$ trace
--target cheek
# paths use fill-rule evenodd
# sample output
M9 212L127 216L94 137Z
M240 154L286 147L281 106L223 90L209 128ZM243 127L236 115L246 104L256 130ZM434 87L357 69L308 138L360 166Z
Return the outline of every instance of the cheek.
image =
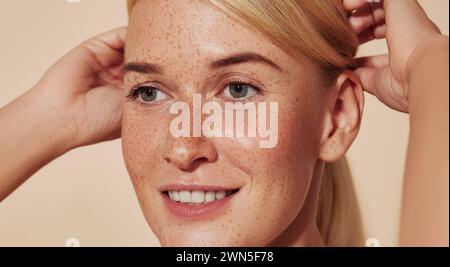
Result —
M160 214L160 207L157 200L159 196L152 186L152 182L156 176L160 171L161 164L158 163L161 157L158 151L163 145L162 141L166 140L167 130L160 126L168 124L166 120L169 120L168 116L164 114L156 112L151 113L138 111L135 107L125 107L122 124L122 137L121 135L123 155L126 167L133 185L142 210L149 225L157 236L161 236L161 229L159 217L154 214Z
M308 174L313 168L313 164L317 158L317 149L319 141L319 132L315 130L318 124L317 119L303 110L281 107L279 110L277 137L278 141L276 146L272 148L261 148L262 137L252 138L245 137L241 138L224 138L215 140L214 142L219 154L225 157L236 166L246 171L253 178L255 183L271 185L285 183L282 178Z
M306 198L313 173L316 159L315 151L317 144L317 134L313 129L315 118L303 115L305 111L287 108L280 108L279 118L278 145L273 148L259 148L259 138L232 138L217 140L215 143L220 155L224 156L231 164L245 171L250 176L249 187L246 191L246 197L247 201L243 203L241 208L245 210L245 214L249 214L249 218L244 218L249 227L249 231L253 231L252 225L259 224L259 220L264 220L265 225L253 230L260 234L262 228L267 234L263 237L258 235L258 237L265 238L276 236L292 222L301 209ZM268 240L260 240L265 243Z
M134 108L126 108L124 114L122 124L122 145L124 158L129 174L135 184L147 180L148 176L153 167L158 165L157 163L160 159L157 152L163 145L164 140L166 140L168 130L161 126L169 125L168 120L170 119L168 115L157 113L146 113L134 110Z

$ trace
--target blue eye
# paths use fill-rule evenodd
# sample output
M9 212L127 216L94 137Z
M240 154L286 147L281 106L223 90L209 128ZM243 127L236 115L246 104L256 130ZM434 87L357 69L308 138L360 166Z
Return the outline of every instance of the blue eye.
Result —
M225 88L224 95L227 97L235 99L243 99L251 96L258 92L259 91L255 88L247 84L243 83L231 83Z

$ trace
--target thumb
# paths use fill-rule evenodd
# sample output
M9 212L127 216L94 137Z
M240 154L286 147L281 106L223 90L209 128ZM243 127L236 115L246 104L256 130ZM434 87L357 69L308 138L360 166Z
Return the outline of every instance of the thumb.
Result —
M378 68L364 67L358 68L355 72L362 84L364 90L378 98L381 102L393 109L398 111L408 113L408 100L404 92L403 88L394 78L390 70L389 66L384 66L386 67Z

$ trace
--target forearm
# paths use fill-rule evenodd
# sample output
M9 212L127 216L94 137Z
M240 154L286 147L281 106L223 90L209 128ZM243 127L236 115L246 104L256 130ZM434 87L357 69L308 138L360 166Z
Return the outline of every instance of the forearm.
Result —
M427 48L427 52L419 59L411 75L408 91L410 118L410 133L405 172L402 211L400 230L400 245L404 246L427 245L443 245L448 246L449 228L449 126L449 92L448 39L443 39Z
M68 127L58 119L60 115L56 114L52 107L47 104L44 98L32 90L30 90L6 106L0 109L0 124L2 129L0 132L0 202L4 199L33 174L45 165L57 157L63 154L67 149L67 143L69 136L64 134Z

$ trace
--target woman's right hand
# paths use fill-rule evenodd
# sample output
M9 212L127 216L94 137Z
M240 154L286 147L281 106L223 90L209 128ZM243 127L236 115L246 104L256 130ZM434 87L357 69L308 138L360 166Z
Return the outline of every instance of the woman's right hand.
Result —
M126 31L124 27L100 35L85 41L62 58L48 70L44 76L32 90L45 100L52 108L60 124L66 127L65 131L67 150L77 147L114 139L120 137L123 103L122 75L123 53Z
M0 134L0 202L9 195L35 172L57 157L74 148L120 137L123 108L122 70L123 60L123 52L126 28L121 28L98 36L84 42L66 55L50 68L36 86L4 107L0 108L0 123L2 127Z

